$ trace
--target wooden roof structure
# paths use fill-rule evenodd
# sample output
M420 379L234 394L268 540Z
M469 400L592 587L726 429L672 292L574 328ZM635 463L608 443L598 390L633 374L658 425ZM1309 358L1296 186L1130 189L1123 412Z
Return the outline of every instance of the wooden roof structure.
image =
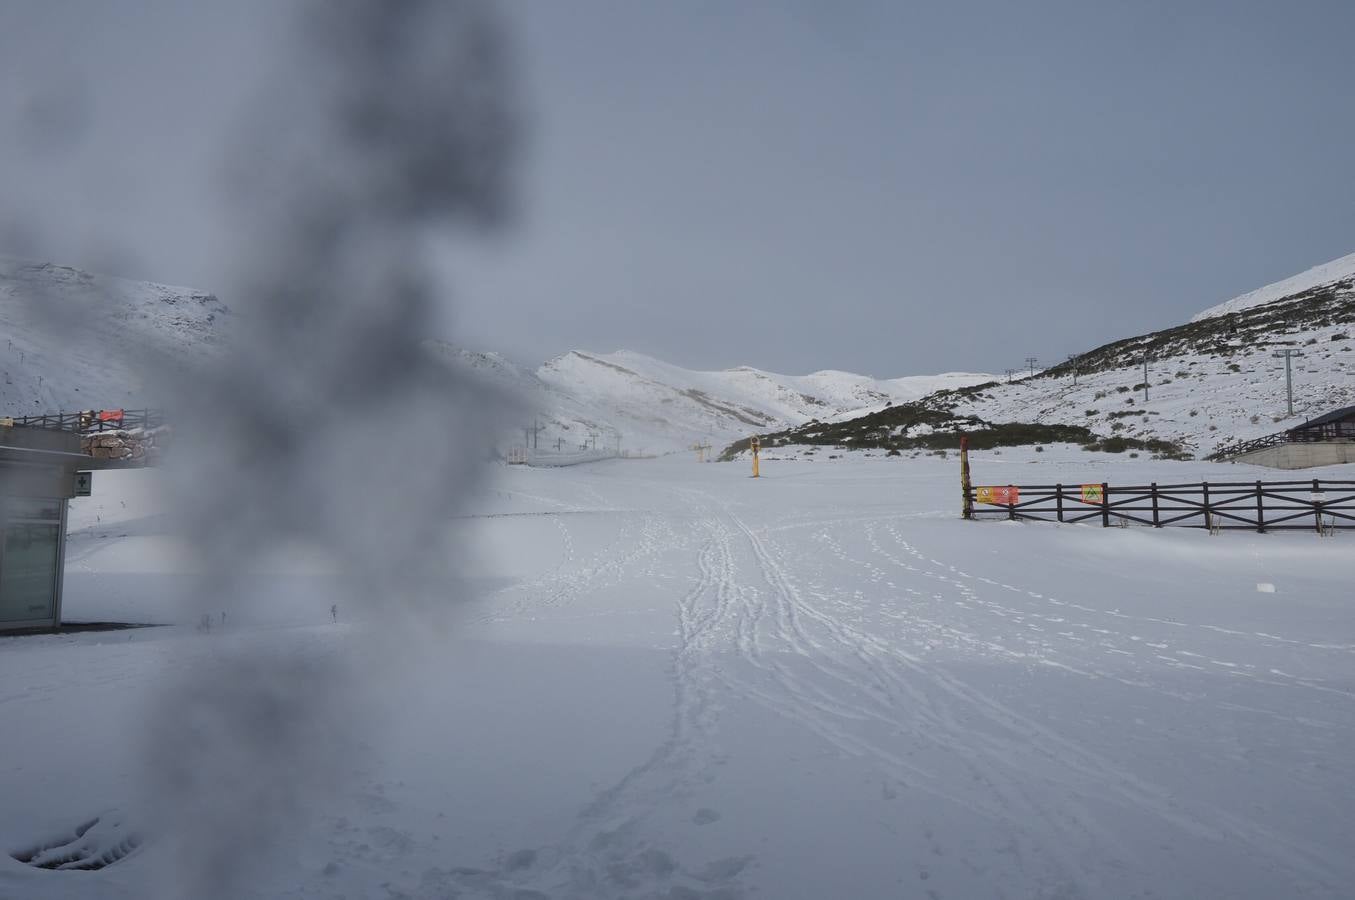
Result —
M1307 421L1286 431L1289 440L1304 442L1355 439L1355 406L1348 406Z

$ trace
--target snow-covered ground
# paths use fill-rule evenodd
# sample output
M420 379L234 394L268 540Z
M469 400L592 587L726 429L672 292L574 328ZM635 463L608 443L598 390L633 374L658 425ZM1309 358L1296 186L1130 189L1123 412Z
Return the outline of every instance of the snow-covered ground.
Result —
M355 610L330 611L326 561L289 549L246 581L229 609L198 609L183 556L163 527L153 471L98 473L95 497L72 502L67 619L166 622L167 628L0 639L0 898L145 898L184 860L155 812L158 786L194 770L195 758L148 747L163 720L194 720L193 699L175 686L197 672L250 680L224 662L255 650L353 670L343 685L309 684L307 704L353 724L360 738L325 791L298 794L304 813L287 829L232 843L225 863L243 881L238 897L728 898L925 897L931 898L1346 897L1355 881L1355 755L1355 619L1350 614L1351 535L1208 533L960 521L955 459L848 456L831 462L768 460L758 481L740 464L699 464L687 458L607 462L564 470L496 468L483 496L449 522L446 536L468 559L445 599L456 616L393 632ZM975 455L976 482L1177 481L1270 476L1259 470L1089 454L1060 448ZM99 871L44 871L10 857L23 850L59 857L65 841L126 857ZM1355 479L1355 466L1320 473Z

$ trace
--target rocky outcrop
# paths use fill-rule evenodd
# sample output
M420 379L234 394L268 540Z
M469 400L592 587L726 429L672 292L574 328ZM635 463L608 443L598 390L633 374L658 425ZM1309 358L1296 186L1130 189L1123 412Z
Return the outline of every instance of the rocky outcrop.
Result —
M170 428L163 427L152 429L132 429L91 433L82 436L82 451L99 460L118 462L131 466L159 464L161 452L170 437Z

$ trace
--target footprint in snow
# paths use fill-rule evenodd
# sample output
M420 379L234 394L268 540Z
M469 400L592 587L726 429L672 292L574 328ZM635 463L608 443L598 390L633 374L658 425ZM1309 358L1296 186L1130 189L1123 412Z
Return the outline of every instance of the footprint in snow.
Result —
M11 852L11 857L17 861L36 868L51 870L99 870L125 859L137 850L144 842L143 837L127 827L120 813L108 810L65 831L51 834L30 845Z

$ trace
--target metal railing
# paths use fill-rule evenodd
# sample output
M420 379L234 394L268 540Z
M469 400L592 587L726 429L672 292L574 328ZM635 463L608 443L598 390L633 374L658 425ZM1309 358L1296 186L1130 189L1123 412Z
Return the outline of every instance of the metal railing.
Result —
M1245 441L1236 441L1221 445L1205 459L1213 461L1224 460L1246 453L1270 447L1293 443L1310 443L1346 440L1355 440L1355 430L1341 422L1334 425L1307 428L1303 425L1284 431Z
M0 424L70 432L84 434L114 430L149 429L160 427L164 424L164 417L159 411L148 409L131 410L123 409L47 413L38 415L14 417L0 417Z
M1287 432L1281 432L1250 440L1244 441L1236 441L1219 446L1212 454L1208 455L1205 459L1215 461L1237 456L1249 452L1283 444L1291 442Z

